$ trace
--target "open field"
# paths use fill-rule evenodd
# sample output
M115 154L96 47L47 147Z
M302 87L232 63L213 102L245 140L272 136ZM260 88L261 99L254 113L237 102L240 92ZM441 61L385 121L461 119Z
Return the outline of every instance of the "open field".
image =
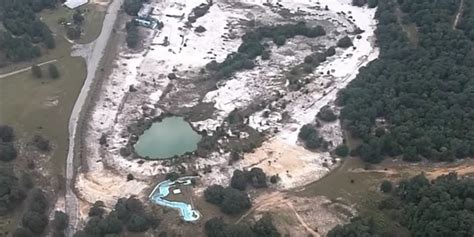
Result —
M54 10L45 10L38 15L49 27L55 36L56 48L51 50L43 49L42 56L32 61L17 63L0 68L0 75L6 75L0 78L0 124L6 124L11 126L15 129L16 143L19 149L19 155L16 161L10 164L17 171L23 170L32 174L36 184L46 190L51 196L51 205L54 205L54 200L64 192L65 163L68 145L68 122L72 107L83 84L86 74L86 65L82 57L71 57L72 43L65 38L64 26L58 24L58 20L63 17L70 20L73 11L61 6ZM84 25L84 36L78 43L88 43L94 40L100 32L106 6L89 4L80 8L86 11ZM49 140L52 148L50 152L38 152L30 143L33 135L41 135ZM12 229L17 225L17 221L21 216L22 208L19 208L12 218L0 218L0 233ZM58 68L61 76L57 79L49 78L47 63L54 63ZM44 76L40 79L34 78L29 68L34 64L44 64L41 68ZM36 165L33 171L26 169L27 163Z

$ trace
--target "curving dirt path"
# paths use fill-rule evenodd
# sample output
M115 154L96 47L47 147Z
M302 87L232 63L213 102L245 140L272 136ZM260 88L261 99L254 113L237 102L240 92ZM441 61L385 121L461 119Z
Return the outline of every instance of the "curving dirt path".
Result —
M96 40L88 44L76 46L72 54L75 56L83 56L87 65L87 75L84 84L76 101L70 116L68 128L69 130L69 145L66 164L66 181L65 210L69 217L69 224L67 232L67 236L72 236L77 226L79 213L78 206L78 199L73 190L75 171L74 163L76 130L80 115L84 106L93 82L96 78L95 76L113 29L122 4L124 0L113 0L107 10L106 16L105 16L100 34Z

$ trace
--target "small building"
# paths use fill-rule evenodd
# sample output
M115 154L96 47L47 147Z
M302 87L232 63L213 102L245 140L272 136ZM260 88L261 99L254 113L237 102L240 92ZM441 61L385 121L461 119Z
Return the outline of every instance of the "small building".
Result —
M88 3L88 0L65 0L67 1L63 4L67 7L71 9L74 9L80 6L84 5Z
M181 190L179 189L175 189L171 192L173 192L173 194L181 194Z
M139 18L143 18L144 19L148 18L150 14L151 14L154 8L149 4L143 4L143 5L137 14Z

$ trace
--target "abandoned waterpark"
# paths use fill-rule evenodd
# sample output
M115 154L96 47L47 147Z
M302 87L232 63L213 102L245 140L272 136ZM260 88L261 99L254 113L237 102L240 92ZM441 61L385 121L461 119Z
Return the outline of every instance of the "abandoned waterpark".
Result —
M336 201L324 196L304 195L301 191L339 166L341 160L332 151L344 141L340 123L337 117L340 108L335 104L336 94L356 76L358 69L378 57L378 48L374 47L375 9L353 6L350 1L339 0L301 1L151 1L144 5L131 20L144 27L139 28L141 46L137 48L119 47L113 63L113 68L102 82L100 91L95 96L94 105L89 114L83 139L82 167L77 174L74 185L79 199L79 219L82 224L86 223L89 207L99 200L107 207L114 207L118 197L135 197L148 203L163 216L161 226L167 226L167 232L177 236L200 236L203 230L196 231L196 225L201 226L207 221L224 213L226 222L251 222L266 213L274 213L273 220L281 232L292 236L323 235L337 224L347 222L357 211L342 201ZM301 127L309 130L310 140L301 139ZM319 119L322 110L325 115L333 115L335 119Z

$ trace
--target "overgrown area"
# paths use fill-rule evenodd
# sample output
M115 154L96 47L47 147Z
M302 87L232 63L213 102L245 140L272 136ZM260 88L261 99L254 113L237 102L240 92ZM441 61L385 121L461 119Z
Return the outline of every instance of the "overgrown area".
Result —
M474 155L474 79L474 58L472 52L472 43L465 32L453 29L452 22L459 6L459 0L442 0L438 1L422 0L417 1L405 0L379 1L376 16L378 20L377 41L380 51L380 57L361 70L356 79L338 95L338 103L343 106L341 118L345 126L354 136L363 140L363 144L357 149L357 153L367 162L380 162L385 156L402 156L405 161L418 161L423 158L442 161L449 161ZM411 45L395 16L397 4L406 16L404 21L416 23L420 39L418 47Z
M260 27L253 31L248 32L242 36L242 43L239 47L237 52L229 54L223 62L219 63L214 60L207 64L206 68L214 72L217 78L224 78L230 76L235 72L244 69L252 69L255 65L254 59L258 56L263 55L269 56L269 52L266 48L267 44L262 43L263 38L270 38L277 46L281 46L285 44L287 39L300 35L312 38L322 36L326 34L324 28L320 26L312 27L307 26L305 22L299 22L295 24L290 24Z
M0 29L0 67L10 61L22 61L32 59L41 55L41 46L51 49L55 47L55 40L48 26L39 19L35 14L47 8L51 9L56 7L57 0L43 0L39 1L29 0L0 0L0 21L6 30Z
M379 208L390 215L394 221L399 223L408 230L411 236L463 236L468 237L474 235L474 229L471 227L474 222L474 180L471 178L460 178L454 172L449 174L442 176L431 182L422 174L400 182L398 188L389 195L379 204ZM382 236L389 233L380 221L371 216L356 217L350 223L343 226L338 226L328 233L328 237L361 236ZM381 187L382 191L390 193L390 189L385 181Z

